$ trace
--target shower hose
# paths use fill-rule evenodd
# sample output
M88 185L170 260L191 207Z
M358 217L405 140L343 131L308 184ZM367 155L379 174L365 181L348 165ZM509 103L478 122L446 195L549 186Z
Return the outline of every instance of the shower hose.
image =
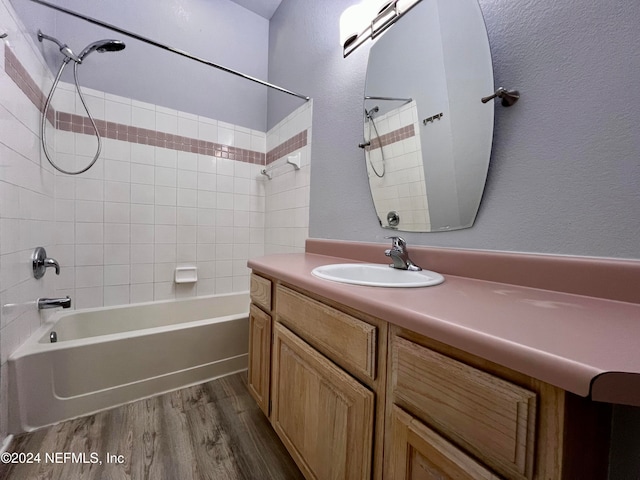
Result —
M51 165L57 170L62 173L70 175L77 175L85 172L93 166L99 157L102 146L102 141L95 122L87 106L78 81L78 62L74 62L74 80L77 91L82 104L87 114L95 133L98 143L95 155L90 163L85 167L77 171L69 171L62 168L53 161L47 149L46 142L46 123L48 111L55 91L57 87L62 74L65 68L71 59L65 58L58 71L51 89L45 103L44 109L42 114L41 127L41 137L42 145L45 156ZM54 126L56 120L54 118Z
M385 174L385 158L383 148L379 134L373 118L373 114L375 109L370 110L368 113L365 109L365 115L369 120L369 135L368 141L370 145L371 141L371 128L372 124L379 144L381 157L382 157L382 172L383 173L379 174L374 165L371 159L371 150L369 151L368 160L369 164L375 175L379 178L383 178Z

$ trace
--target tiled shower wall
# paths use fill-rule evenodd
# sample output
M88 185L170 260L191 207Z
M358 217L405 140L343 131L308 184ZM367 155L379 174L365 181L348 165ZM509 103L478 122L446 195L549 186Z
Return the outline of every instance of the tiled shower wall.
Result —
M246 290L248 285L247 259L266 253L303 251L308 229L311 103L304 104L266 134L218 121L87 89L84 96L93 115L106 121L97 123L105 135L101 158L88 172L76 177L56 173L55 204L55 253L65 268L56 283L56 295L71 295L77 308L122 304ZM85 113L72 85L62 83L55 104L57 112L75 112L71 125L58 132L55 157L64 169L74 170L88 164L97 145L95 137L87 134ZM199 281L195 284L174 284L174 270L182 266L197 266ZM289 155L301 155L302 169L276 169ZM272 178L260 174L266 163Z
M37 297L69 295L75 308L91 307L246 290L248 285L247 259L271 251L293 252L303 250L308 228L311 103L305 104L266 134L211 119L86 89L86 99L104 137L101 157L89 171L76 177L56 173L40 152L39 137L40 107L53 79L32 39L28 36L7 0L0 0L0 25L10 33L0 55L0 147L0 380L0 439L6 435L7 359L43 321L34 304ZM96 149L96 141L87 128L86 114L70 85L62 83L54 99L58 129L48 123L47 136L53 159L70 171L87 165ZM41 280L33 279L29 261L34 247L41 246L63 266L59 277L50 270ZM268 159L270 169L300 151L302 169L272 171L272 181L260 173ZM173 280L175 266L198 266L198 283L176 285Z
M55 190L56 254L65 268L56 285L58 295L71 295L78 308L131 303L244 290L248 288L247 259L264 253L265 198L263 177L259 173L264 166L251 161L264 162L266 134L206 118L87 89L85 96L93 115L108 122L106 127L130 133L110 135L123 139L105 138L101 158L87 173L76 177L57 173ZM56 158L67 169L76 169L89 163L98 143L93 135L58 130ZM79 116L86 115L72 85L61 84L62 91L55 104L58 111L74 112ZM174 271L177 266L197 266L198 282L194 284L174 284ZM253 152L234 160L235 152Z
M40 325L41 319L35 306L36 298L54 295L54 277L51 273L41 280L34 280L31 271L31 253L36 246L43 246L49 251L54 250L54 209L53 202L55 183L54 170L40 159L39 134L40 112L33 102L18 86L15 79L19 77L23 83L26 71L31 82L27 86L34 88L52 82L51 76L31 39L27 38L17 17L8 0L0 0L0 26L8 36L0 45L0 141L0 302L2 306L0 312L0 439L6 435L7 415L7 357ZM5 48L10 48L20 60L20 66L11 63L5 54ZM55 142L55 133L51 139Z
M376 131L371 124L365 122L365 138L370 140L371 144L366 151L367 167L372 194L377 213L383 225L387 225L387 214L391 211L399 211L400 221L399 228L403 230L416 231L428 231L431 227L428 205L418 115L416 102L415 100L379 116L374 116L375 126L380 137L376 136ZM380 179L372 169L372 163L377 172L384 175Z
M308 235L309 219L311 130L312 116L312 101L309 101L286 117L267 133L267 169L273 179L266 182L265 189L266 200L265 207L265 254L280 253L303 252ZM301 168L297 170L286 161L290 156L294 158L299 155Z

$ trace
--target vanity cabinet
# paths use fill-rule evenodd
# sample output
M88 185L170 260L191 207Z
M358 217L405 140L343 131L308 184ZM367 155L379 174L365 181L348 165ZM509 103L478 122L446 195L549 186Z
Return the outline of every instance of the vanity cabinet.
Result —
M392 325L389 336L389 374L387 392L387 428L385 458L385 478L400 479L422 478L431 479L514 479L518 480L567 479L606 479L610 411L609 406L578 397L553 386L401 328Z
M433 479L586 480L607 478L610 405L594 402L450 346L278 280L254 275L252 285L249 388L306 478L313 479Z
M271 351L272 335L272 319L270 312L272 304L271 297L272 282L265 278L252 274L250 282L250 294L251 302L249 314L249 362L247 379L249 391L265 415L269 416L270 400Z

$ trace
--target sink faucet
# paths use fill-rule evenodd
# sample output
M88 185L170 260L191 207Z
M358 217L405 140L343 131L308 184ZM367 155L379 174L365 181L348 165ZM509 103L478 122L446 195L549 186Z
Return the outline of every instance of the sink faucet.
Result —
M422 268L414 264L409 257L406 242L403 238L395 236L385 237L392 240L392 248L385 251L385 255L391 258L393 262L390 267L398 269L416 271L422 270Z
M55 308L60 307L66 309L71 307L71 300L69 296L63 298L37 298L37 306L38 310Z

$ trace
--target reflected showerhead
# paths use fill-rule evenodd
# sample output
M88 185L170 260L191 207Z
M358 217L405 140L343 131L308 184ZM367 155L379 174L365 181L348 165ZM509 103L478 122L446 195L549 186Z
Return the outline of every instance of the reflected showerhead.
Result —
M379 111L379 107L378 106L374 106L373 108L367 111L365 108L365 116L369 119L373 119L373 114L378 112Z
M103 39L95 42L89 45L80 53L78 57L81 61L88 55L95 50L101 53L106 52L114 52L122 50L125 48L125 43L119 40L107 39Z

